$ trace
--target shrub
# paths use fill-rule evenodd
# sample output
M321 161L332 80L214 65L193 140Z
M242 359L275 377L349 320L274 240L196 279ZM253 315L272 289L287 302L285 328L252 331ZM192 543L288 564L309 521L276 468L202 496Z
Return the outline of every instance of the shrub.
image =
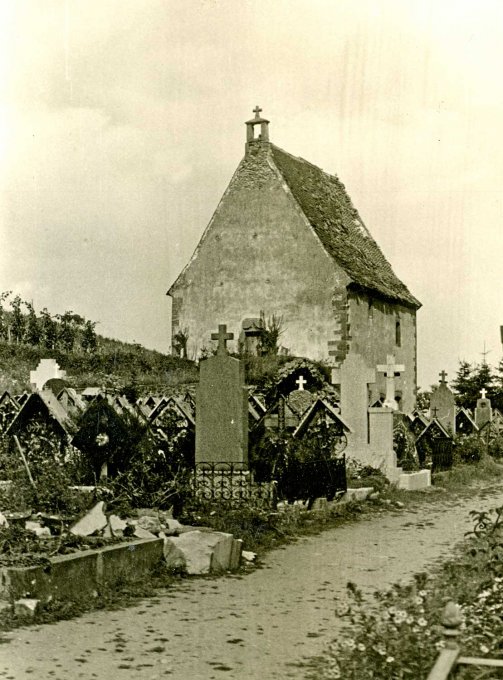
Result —
M471 435L469 436L461 436L456 439L454 447L454 459L457 464L459 462L464 463L475 463L479 462L484 454L484 446L478 435Z
M499 459L503 458L503 438L499 437L489 442L488 447L488 454L494 458Z

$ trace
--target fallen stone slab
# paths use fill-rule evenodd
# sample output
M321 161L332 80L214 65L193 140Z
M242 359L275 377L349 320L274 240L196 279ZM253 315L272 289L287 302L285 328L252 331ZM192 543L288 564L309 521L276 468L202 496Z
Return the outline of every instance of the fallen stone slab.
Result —
M221 532L204 532L196 530L174 537L166 537L164 541L165 547L164 554L169 568L175 567L179 570L181 558L180 552L183 556L185 570L190 575L220 573L231 569L233 549L237 552L239 548L233 548L234 539L233 535Z
M163 530L160 519L156 516L146 515L142 515L139 519L135 521L136 526L148 531L152 534L157 534Z
M178 520L171 518L166 518L163 522L164 526L163 530L165 535L168 536L173 535L177 535L184 532L184 527Z
M25 521L25 529L29 530L35 533L38 537L46 536L51 537L51 532L48 526L42 526L39 522L33 521Z
M107 526L107 518L104 512L104 501L99 501L89 512L80 519L70 528L70 532L75 535L84 536L89 536L96 532L101 531Z
M253 552L243 550L242 553L242 557L245 561L249 562L253 562L257 559L257 554Z
M22 598L14 602L14 611L15 615L25 618L33 618L38 610L40 604L40 600L36 599L26 598Z
M125 528L126 530L127 522L123 520L116 515L110 515L108 520L109 524L112 534L115 534L119 532L124 532Z

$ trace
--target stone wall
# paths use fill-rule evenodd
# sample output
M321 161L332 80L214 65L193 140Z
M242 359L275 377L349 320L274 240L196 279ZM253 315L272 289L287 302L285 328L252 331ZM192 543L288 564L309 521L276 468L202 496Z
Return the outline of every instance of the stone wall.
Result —
M405 365L405 372L395 379L396 393L401 397L400 410L406 413L411 413L415 406L417 373L416 354L416 313L414 309L370 297L363 293L350 292L348 299L348 342L352 351L363 358L368 367L375 367L379 364L386 363L386 356L390 354L394 355L396 363ZM372 389L372 400L378 399L386 390L384 373L376 373L376 385ZM396 322L400 321L400 346L396 342Z

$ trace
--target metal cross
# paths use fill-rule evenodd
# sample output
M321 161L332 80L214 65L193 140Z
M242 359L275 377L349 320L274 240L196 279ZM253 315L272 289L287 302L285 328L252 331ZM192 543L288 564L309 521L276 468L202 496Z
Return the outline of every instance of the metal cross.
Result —
M234 333L227 332L227 328L225 324L219 324L217 333L211 333L211 340L218 340L217 354L222 355L227 354L227 340L234 340Z
M300 375L298 379L295 381L298 386L299 391L303 391L304 389L304 383L305 385L307 381L304 379L302 375Z
M259 115L262 111L262 109L257 105L253 111L255 114L255 118L260 118L260 115Z
M446 384L446 378L448 374L444 371L446 370L442 370L439 375L441 379L440 383L442 384Z

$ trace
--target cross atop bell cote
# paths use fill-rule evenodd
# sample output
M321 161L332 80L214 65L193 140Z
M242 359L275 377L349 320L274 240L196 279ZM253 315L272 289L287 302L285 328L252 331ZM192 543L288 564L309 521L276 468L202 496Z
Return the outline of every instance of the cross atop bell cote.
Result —
M269 143L269 131L268 127L270 121L260 116L262 109L257 105L253 110L255 117L247 121L246 120L247 132L247 150L249 144L255 142L262 142ZM255 126L260 125L260 132L257 138L255 136Z

